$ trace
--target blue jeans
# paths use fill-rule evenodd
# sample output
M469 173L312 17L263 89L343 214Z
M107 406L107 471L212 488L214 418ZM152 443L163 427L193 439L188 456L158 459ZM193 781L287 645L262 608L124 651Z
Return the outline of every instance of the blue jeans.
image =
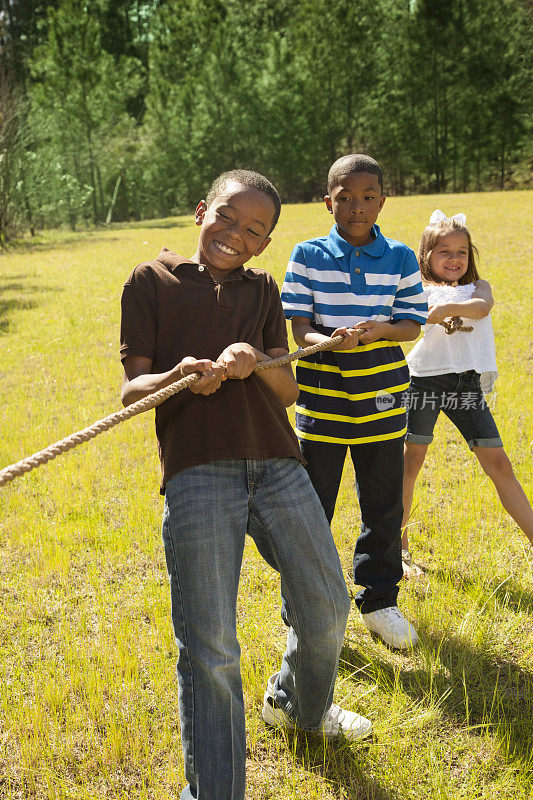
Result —
M403 436L389 441L351 445L350 452L355 472L355 480L362 518L360 533L355 546L353 565L354 582L364 588L356 595L355 601L362 614L396 605L399 588L398 583L403 574L401 558L401 525L403 513L402 489L403 485ZM347 449L347 445L318 442L302 439L299 445L307 463L307 470L324 509L328 522L332 521Z
M296 459L286 459L216 461L181 471L167 483L162 531L171 592L172 621L179 652L178 671L178 693L186 778L188 782L181 795L182 800L243 800L245 788L245 719L236 630L236 602L246 531L252 536L261 554L279 572L289 626L287 645L274 691L276 702L304 729L317 730L332 700L350 602L330 528L305 470Z
M416 444L429 445L433 440L433 432L439 413L443 412L458 429L470 448L479 447L503 447L503 443L480 386L480 374L472 370L461 373L449 373L432 376L412 376L407 398L407 429L406 440Z

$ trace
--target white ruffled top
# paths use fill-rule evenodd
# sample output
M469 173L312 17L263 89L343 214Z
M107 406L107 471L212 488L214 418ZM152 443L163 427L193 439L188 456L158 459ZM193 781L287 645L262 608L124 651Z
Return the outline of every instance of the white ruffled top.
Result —
M423 329L424 335L406 357L411 374L415 376L450 374L474 370L481 375L481 387L484 393L492 391L497 375L494 337L490 314L480 320L463 317L465 324L474 327L471 332L459 331L449 335L441 324L426 324ZM424 290L429 306L439 303L455 303L470 300L476 288L474 282L466 285L455 286L430 284L425 286Z

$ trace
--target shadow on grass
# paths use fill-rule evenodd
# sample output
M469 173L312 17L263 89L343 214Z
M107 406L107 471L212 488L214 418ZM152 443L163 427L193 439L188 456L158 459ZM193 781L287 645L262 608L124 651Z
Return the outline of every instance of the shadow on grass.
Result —
M531 736L533 713L533 673L517 665L513 660L488 651L461 637L450 635L439 636L429 632L422 624L416 624L421 639L429 645L438 656L441 667L436 669L429 663L427 668L414 667L411 658L405 668L395 669L391 663L378 657L364 658L360 651L345 644L341 654L341 670L360 670L365 663L367 668L357 674L360 680L375 681L389 689L397 682L403 691L418 703L437 705L454 725L468 728L471 735L495 732L498 726L502 726L500 735L508 741L508 751L512 758L531 758Z
M126 228L139 229L167 229L187 227L191 224L190 220L179 218L169 218L167 219L138 221L135 222L125 223L119 227L122 229ZM117 223L117 229L119 226Z
M333 795L352 800L399 800L399 796L396 792L392 793L377 781L369 777L369 769L366 756L372 738L357 743L349 744L342 740L325 741L319 737L299 732L282 732L272 729L272 735L286 738L288 746L296 761L306 770L316 775L320 775L328 782L328 789Z
M29 310L35 308L38 304L37 300L33 299L32 295L55 291L62 291L58 288L39 284L37 276L28 274L20 274L7 277L0 280L0 334L5 334L9 332L12 314L19 310ZM4 297L5 293L16 293L20 296L11 297L9 298Z
M86 247L89 242L92 245L96 243L104 243L109 244L115 241L119 241L119 237L95 235L92 231L84 231L79 234L65 234L65 238L59 238L54 241L44 241L37 239L37 241L27 240L15 240L9 243L8 249L0 250L0 254L8 255L9 253L28 252L70 251L82 247Z
M43 239L39 233L33 238L12 239L5 248L0 248L0 256L18 252L45 252L55 250L72 250L76 248L85 246L88 242L92 244L105 242L107 244L120 240L117 236L107 235L112 231L118 231L147 229L160 230L177 229L190 226L190 218L174 218L154 219L130 222L119 222L75 231L58 230L55 239Z
M18 300L4 301L0 299L0 333L4 334L8 333L11 325L10 314L18 310L27 310L35 308L38 304L34 301L30 300Z

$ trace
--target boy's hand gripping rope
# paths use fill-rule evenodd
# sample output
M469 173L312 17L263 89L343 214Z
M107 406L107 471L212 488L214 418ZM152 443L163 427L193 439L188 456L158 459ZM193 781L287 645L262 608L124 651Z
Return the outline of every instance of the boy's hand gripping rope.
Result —
M97 421L91 425L5 468L0 471L0 487L43 464L108 430L123 421L158 406L172 396L196 383L200 378L199 373L193 373L156 392L151 394L119 411ZM311 355L316 352L331 349L342 342L344 337L340 336L329 338L318 344L299 350L276 359L257 363L253 371L257 372L285 365L303 356Z

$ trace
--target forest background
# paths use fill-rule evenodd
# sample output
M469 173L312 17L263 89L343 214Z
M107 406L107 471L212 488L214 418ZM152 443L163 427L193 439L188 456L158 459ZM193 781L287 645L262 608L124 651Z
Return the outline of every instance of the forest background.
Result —
M309 201L322 196L329 163L345 152L364 151L381 160L388 194L476 191L530 186L533 179L533 147L531 143L531 68L526 59L531 50L532 6L525 0L231 0L56 0L51 2L0 0L0 244L23 230L66 225L74 229L104 222L165 216L190 210L216 175L227 168L247 167L267 174L279 188L285 201Z

